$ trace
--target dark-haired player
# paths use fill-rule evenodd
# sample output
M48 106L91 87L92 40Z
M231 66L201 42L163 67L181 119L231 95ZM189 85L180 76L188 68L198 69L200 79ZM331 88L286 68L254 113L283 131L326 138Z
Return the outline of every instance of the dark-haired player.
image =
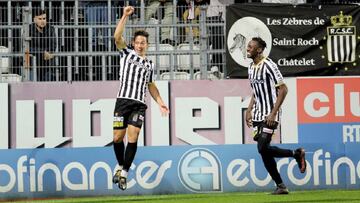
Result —
M169 109L164 103L154 82L154 63L150 60L146 58L146 53L148 46L148 33L145 31L135 31L131 47L127 45L122 35L128 18L134 11L134 7L128 6L123 9L125 10L115 30L114 37L116 45L120 52L121 57L119 75L120 84L114 112L113 131L114 150L116 158L120 167L116 172L113 178L113 182L118 184L120 189L125 190L127 186L126 181L129 169L134 159L137 149L137 144L138 136L144 121L146 107L145 100L145 95L147 87L153 99L158 103L162 115L168 115ZM125 150L123 139L127 133L128 143Z
M247 57L253 60L248 70L248 77L253 91L250 103L246 112L246 121L248 127L253 127L254 131L254 140L257 141L257 147L266 169L278 187L272 194L289 194L288 190L282 180L277 168L275 157L294 157L298 164L301 174L306 171L305 151L303 148L299 148L294 151L287 149L282 149L278 147L270 145L272 136L278 125L280 118L280 108L284 100L288 90L284 82L283 77L276 64L269 58L264 56L263 52L266 47L266 42L259 37L255 37L248 43L247 50Z

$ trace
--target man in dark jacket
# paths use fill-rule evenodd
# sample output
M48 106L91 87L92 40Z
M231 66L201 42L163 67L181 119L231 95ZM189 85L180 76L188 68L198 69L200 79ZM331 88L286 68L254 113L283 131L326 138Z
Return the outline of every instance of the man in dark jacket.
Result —
M41 81L55 81L55 64L54 57L52 54L56 49L57 44L56 41L55 30L53 26L47 24L47 20L46 11L41 9L34 9L32 13L34 17L34 23L30 25L29 34L31 39L30 44L30 53L35 57L36 61L36 80ZM29 80L34 80L34 76L32 73ZM34 72L34 67L32 67L32 72Z

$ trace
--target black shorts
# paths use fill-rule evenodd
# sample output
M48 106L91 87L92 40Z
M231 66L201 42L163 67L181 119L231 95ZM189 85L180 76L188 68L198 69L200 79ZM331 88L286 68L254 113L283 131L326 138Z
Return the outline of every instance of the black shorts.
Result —
M145 116L145 112L147 108L145 104L135 100L121 98L117 98L115 106L114 115L113 125L113 129L123 129L127 128L128 125L132 125L136 127L141 128L144 121Z
M273 126L268 126L265 121L260 122L256 121L253 121L253 137L254 141L257 141L261 135L261 134L265 133L270 135L274 135L273 134L276 129L278 125L277 121L276 124Z

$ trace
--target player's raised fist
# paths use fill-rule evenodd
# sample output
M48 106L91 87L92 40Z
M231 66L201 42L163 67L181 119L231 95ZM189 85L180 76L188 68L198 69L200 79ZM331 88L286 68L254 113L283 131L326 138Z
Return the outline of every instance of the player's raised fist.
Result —
M126 6L125 8L124 6L124 15L129 16L134 12L134 7L130 6Z

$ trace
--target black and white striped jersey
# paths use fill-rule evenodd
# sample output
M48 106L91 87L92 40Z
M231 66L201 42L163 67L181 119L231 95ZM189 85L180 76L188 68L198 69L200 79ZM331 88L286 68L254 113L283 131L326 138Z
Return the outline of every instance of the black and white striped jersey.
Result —
M248 77L250 81L251 88L252 88L255 101L253 108L253 121L265 121L265 116L269 115L271 111L274 106L277 99L278 93L277 87L284 83L283 77L276 64L269 58L265 58L255 65L252 61L248 70ZM279 121L279 116L281 109L276 117L276 121Z
M135 100L140 102L145 103L145 96L147 89L147 84L154 81L154 64L152 61L142 57L138 55L132 47L128 46L120 51L120 64L119 77L120 83L119 90L117 96L119 98L123 98Z

